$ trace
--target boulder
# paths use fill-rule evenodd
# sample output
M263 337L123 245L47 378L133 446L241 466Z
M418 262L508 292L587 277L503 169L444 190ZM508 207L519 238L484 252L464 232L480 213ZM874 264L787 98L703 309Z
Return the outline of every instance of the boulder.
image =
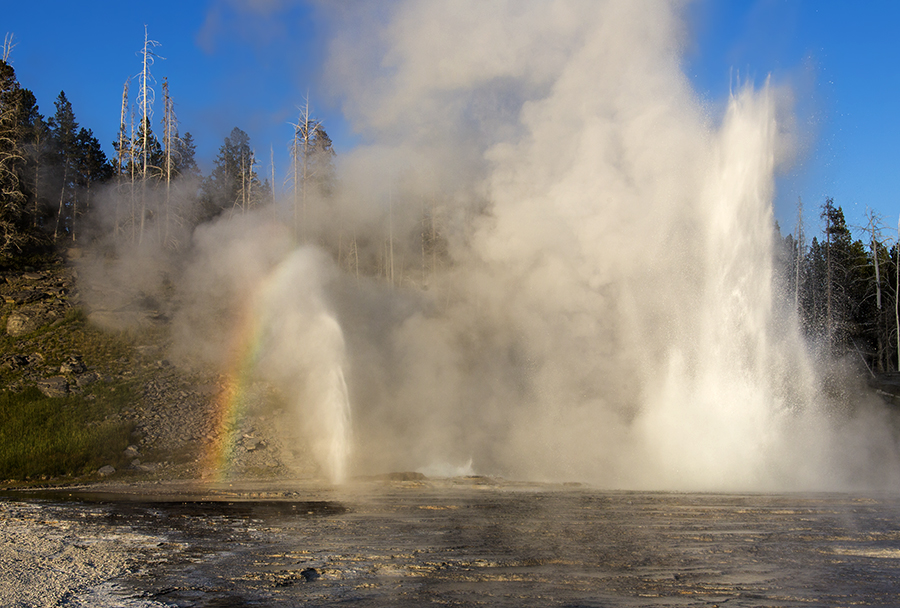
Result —
M86 366L78 355L72 355L60 366L60 373L67 374L80 374L86 371Z
M8 335L15 337L21 336L31 332L37 329L38 325L35 318L19 311L14 311L8 317L6 330Z
M45 293L33 290L24 290L4 295L5 303L18 305L31 303L43 299L46 295Z
M249 452L267 448L267 444L262 440L257 438L245 436L242 440L242 444L245 449Z
M14 370L20 369L28 366L30 362L28 357L20 355L12 355L7 357L0 366L5 369Z
M37 306L23 307L11 313L8 318L6 328L7 334L14 337L18 337L33 332L54 319L56 315L47 306Z
M65 377L59 376L49 377L37 381L37 387L46 397L63 397L67 395L69 391L69 387L68 382Z
M95 372L89 372L77 376L75 379L76 384L80 387L84 387L89 385L99 380L100 380L100 375Z
M97 472L101 477L105 477L111 475L116 472L115 468L109 465L107 465L100 468Z

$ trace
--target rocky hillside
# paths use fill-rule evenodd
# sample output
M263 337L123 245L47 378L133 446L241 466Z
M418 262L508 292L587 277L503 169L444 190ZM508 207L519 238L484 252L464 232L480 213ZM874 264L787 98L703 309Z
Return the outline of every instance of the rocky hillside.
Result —
M124 454L127 467L102 466L95 474L102 476L197 478L213 475L264 477L273 475L308 476L304 463L308 461L292 435L280 430L292 428L289 413L268 405L275 400L264 386L253 386L242 416L223 422L221 412L228 379L211 371L183 370L166 360L168 327L164 318L150 314L140 330L114 332L100 329L80 299L76 268L58 258L38 268L0 272L0 296L3 302L0 320L0 390L21 391L33 385L50 398L60 398L128 387L134 397L109 417L134 425L133 443ZM117 311L100 311L107 319Z

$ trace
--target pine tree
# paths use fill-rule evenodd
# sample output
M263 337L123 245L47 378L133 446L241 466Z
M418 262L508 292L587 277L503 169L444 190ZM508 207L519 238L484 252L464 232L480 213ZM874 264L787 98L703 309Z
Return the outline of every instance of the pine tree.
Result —
M196 161L196 147L191 132L186 132L183 137L179 138L174 141L174 170L177 176L198 180L201 178L201 173L198 165Z
M93 201L94 186L112 178L114 174L114 168L109 162L98 141L91 130L81 127L76 138L76 183L78 191L72 211L72 239L76 240L76 226L77 218L90 212Z
M13 68L5 61L0 61L0 257L7 258L22 250L30 239L27 231L26 210L27 199L20 176L25 164L25 158L21 143L24 138L24 133L20 121L23 104L23 96Z
M827 297L826 284L827 278L825 248L819 241L817 236L813 238L807 251L801 278L800 300L801 304L801 321L807 336L814 338L824 337L826 324L826 303Z
M862 351L865 339L863 328L868 317L866 292L871 283L867 276L870 266L864 244L859 240L854 241L845 220L841 207L834 205L833 199L827 198L822 208L822 218L825 222L824 233L825 241L821 246L824 265L823 283L824 287L824 340L834 353L844 352L848 349Z
M66 97L64 91L61 91L55 103L56 112L49 122L51 138L51 145L52 155L57 174L58 207L54 232L54 239L58 239L64 233L71 231L71 211L75 204L77 166L77 137L79 127L70 103Z
M32 236L37 238L44 225L50 210L46 194L46 190L49 156L51 148L49 127L39 111L34 93L24 87L21 91L21 103L18 123L23 131L21 142L25 159L25 166L21 178L28 199L26 204Z
M249 136L236 126L221 146L212 172L203 182L201 187L205 218L213 217L226 209L233 208L244 212L259 205L264 193L257 174L254 167L256 163L253 152L249 144Z
M133 145L132 154L136 163L136 174L140 176L142 180L151 185L163 179L163 169L165 165L165 153L161 144L148 121L141 121L138 126L137 133Z

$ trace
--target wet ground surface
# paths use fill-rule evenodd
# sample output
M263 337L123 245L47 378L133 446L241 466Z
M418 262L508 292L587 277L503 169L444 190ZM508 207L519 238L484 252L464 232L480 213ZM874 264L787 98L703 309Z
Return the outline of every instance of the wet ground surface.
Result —
M480 478L439 482L372 482L340 490L229 489L203 492L115 493L72 491L28 495L27 502L53 518L78 524L87 520L106 534L140 538L126 571L82 594L68 605L208 607L329 605L380 606L850 606L895 606L900 604L900 497L827 494L744 495L604 492L580 487L503 484ZM7 494L0 501L19 501Z

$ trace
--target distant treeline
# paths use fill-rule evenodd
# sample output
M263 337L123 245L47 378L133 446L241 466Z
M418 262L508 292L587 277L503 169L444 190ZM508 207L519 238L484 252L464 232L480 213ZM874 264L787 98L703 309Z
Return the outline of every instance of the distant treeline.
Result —
M151 238L168 247L179 248L191 228L226 211L244 212L272 201L274 189L268 178L261 180L256 170L258 163L247 134L236 126L221 146L210 175L202 176L196 160L194 139L188 131L181 135L165 79L162 84L164 110L158 136L153 130L147 108L146 72L138 78L138 94L133 108L128 104L129 82L124 86L119 134L113 145L115 157L108 158L91 129L80 126L64 91L56 98L54 114L48 118L41 114L34 93L18 83L14 69L8 62L0 60L0 263L7 263L17 256L64 243L83 242L103 236L140 242ZM333 146L322 124L310 117L307 105L294 128L290 174L295 221L309 198L329 196L334 187Z
M779 239L776 267L778 284L783 288L777 292L786 299L786 304L796 308L804 333L811 343L828 350L832 355L848 356L865 363L871 372L896 371L898 367L900 312L898 298L898 245L883 237L887 230L876 215L870 213L868 226L860 229L865 235L864 239L854 239L846 223L842 209L830 197L821 206L822 234L806 245L801 230Z

